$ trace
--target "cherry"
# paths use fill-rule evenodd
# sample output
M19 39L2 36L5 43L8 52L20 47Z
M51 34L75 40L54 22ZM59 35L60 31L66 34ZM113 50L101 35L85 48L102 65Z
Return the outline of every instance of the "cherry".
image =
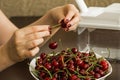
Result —
M43 80L52 80L48 77L47 77Z
M54 59L52 62L52 64L55 68L56 67L60 64Z
M64 21L64 19L60 21L62 22L60 22L61 24L62 29L63 28L67 28L67 25Z
M84 64L83 67L85 69L87 69L89 66L89 64Z
M70 80L76 80L78 77L75 75L73 73L70 77Z
M77 48L73 48L70 50L74 53L77 53L78 52Z
M97 72L99 72L100 68L99 67L95 67L94 71Z
M73 64L68 64L68 68L70 71L74 71L75 68Z
M101 67L102 65L102 70L104 70L104 71L108 69L108 65L107 61L103 60L100 62Z
M51 80L57 80L54 76Z
M74 62L75 61L71 60L67 63L72 64L74 64Z
M56 49L58 45L58 43L56 42L52 42L49 44L49 48L52 49Z
M41 53L40 56L43 60L44 59L46 58L46 54L45 53Z
M96 78L100 78L102 76L98 73L95 73L94 76Z
M40 71L39 76L43 78L45 76L45 72L41 72Z
M52 68L51 63L45 63L45 65L44 65L48 70Z
M80 69L82 70L79 70L79 73L83 75L86 75L86 73L84 69Z
M80 59L78 59L77 61L76 59L76 63L78 66L82 66L80 65L84 62Z
M87 80L91 80L91 78L87 77L89 78L84 79Z
M81 52L77 52L77 56L80 57L81 57L82 53Z
M39 66L41 63L42 65L42 60L43 62L42 58L39 58L38 61Z
M94 71L90 71L90 74L93 75L96 73Z
M104 75L104 71L103 70L99 70L98 72L102 77Z
M56 72L60 70L59 68L54 68L54 72Z
M71 26L72 25L67 23L71 20L64 21L64 19L59 23L61 23L61 27L65 29L65 31L68 31L69 30L69 26L70 28Z
M78 79L74 79L77 80L82 80L80 78L76 78Z

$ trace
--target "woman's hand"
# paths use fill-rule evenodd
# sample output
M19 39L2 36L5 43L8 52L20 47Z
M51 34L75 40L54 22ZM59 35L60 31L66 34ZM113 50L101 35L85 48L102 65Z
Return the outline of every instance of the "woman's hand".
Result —
M29 57L33 57L34 56L39 52L39 48L38 45L41 45L43 43L44 39L44 37L49 36L50 34L49 29L49 25L38 25L36 26L31 26L20 29L16 31L12 37L8 42L6 45L7 46L8 56L10 59L11 60L17 62L21 61Z
M54 8L49 11L48 13L50 14L51 18L53 21L53 22L58 23L62 22L60 21L64 19L64 22L67 23L67 26L72 26L68 29L71 30L75 30L80 20L80 14L76 7L75 6L71 4L67 4L67 5L59 7Z

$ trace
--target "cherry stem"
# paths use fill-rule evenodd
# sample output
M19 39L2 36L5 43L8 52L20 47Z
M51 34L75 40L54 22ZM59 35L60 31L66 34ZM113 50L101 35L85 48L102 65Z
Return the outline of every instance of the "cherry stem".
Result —
M71 74L68 70L67 68L64 68L69 76L71 76Z
M61 26L61 24L57 24L51 27L53 29Z
M48 69L43 66L40 66L44 68L43 69L47 71L51 79L52 79L52 75Z
M66 64L68 62L74 58L75 58L76 55L72 54L74 55L65 62Z
M86 78L86 77L79 74L79 72L75 71L73 72L76 73L79 78Z
M56 72L53 74L53 76L58 73L61 72L65 72L62 70L60 70Z
M86 71L87 72L96 65L97 61L93 63Z

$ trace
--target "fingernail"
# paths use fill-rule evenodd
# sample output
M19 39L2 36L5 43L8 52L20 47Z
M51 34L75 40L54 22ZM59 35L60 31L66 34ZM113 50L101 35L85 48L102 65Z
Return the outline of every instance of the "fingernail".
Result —
M52 34L52 31L50 29L49 33Z
M48 29L50 34L52 33L52 29L49 25Z
M49 25L48 30L51 31L51 27Z
M67 19L66 18L65 23L67 23L71 20Z
M68 30L69 32L69 28L68 28L63 29L67 32Z
M63 18L60 22L60 23L64 23L64 19Z
M68 28L72 26L73 25L69 24L67 26Z

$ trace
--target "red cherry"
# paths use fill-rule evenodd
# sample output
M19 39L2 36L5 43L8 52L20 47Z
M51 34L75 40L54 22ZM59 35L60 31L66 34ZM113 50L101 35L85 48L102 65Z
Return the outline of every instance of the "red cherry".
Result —
M38 60L38 64L41 65L43 60L41 59L43 58L39 58Z
M102 65L102 70L104 70L104 71L108 69L108 65L107 61L103 60L100 62L101 67Z
M78 79L74 79L77 80L82 80L80 78L76 78Z
M76 75L72 74L70 78L70 80L76 80L78 77Z
M78 52L77 48L73 48L70 50L74 53L77 53Z
M94 76L96 78L100 78L102 76L98 73L95 73Z
M75 68L73 64L68 64L68 68L70 71L74 71Z
M97 72L99 72L100 68L99 67L95 67L94 71Z
M48 77L47 77L43 80L52 80Z
M104 75L104 71L103 70L99 70L98 72L102 77Z
M39 76L43 78L45 76L45 72L41 72L40 71Z
M87 69L89 66L89 64L84 64L83 67L85 69Z
M54 72L57 72L61 69L58 68L54 68Z
M46 54L45 53L41 53L40 56L43 60L44 59L46 58Z
M49 48L52 49L56 49L58 45L58 43L56 42L52 42L49 44Z
M49 63L45 63L45 65L44 65L48 70L52 68L51 64Z
M57 80L54 76L51 80Z
M93 75L96 73L94 71L90 71L90 74Z
M71 60L67 63L72 64L74 64L74 62L75 61Z
M86 73L84 69L80 69L82 70L79 70L79 73L83 75L86 75Z
M87 77L89 78L84 79L87 80L91 80L91 78Z
M76 62L77 65L80 66L82 66L80 65L84 62L80 59L77 59Z
M60 64L54 59L52 62L52 64L55 68L56 67Z
M63 28L67 28L67 24L64 22L64 18L60 23L61 23L61 27Z

